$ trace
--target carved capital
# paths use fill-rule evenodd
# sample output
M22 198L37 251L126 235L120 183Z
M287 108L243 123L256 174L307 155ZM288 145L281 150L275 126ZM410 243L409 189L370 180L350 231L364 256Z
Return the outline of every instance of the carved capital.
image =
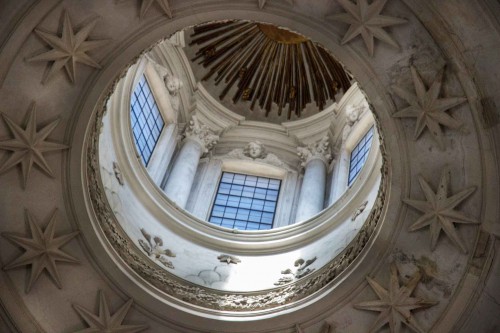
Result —
M301 166L304 167L311 161L315 159L319 159L327 164L332 160L332 156L331 152L329 139L326 134L323 138L316 142L310 144L305 147L297 147L297 154L302 161Z
M200 122L197 117L193 115L184 133L185 140L190 140L194 141L200 145L203 149L204 153L206 153L212 149L217 143L219 139L219 136L215 134L208 126Z

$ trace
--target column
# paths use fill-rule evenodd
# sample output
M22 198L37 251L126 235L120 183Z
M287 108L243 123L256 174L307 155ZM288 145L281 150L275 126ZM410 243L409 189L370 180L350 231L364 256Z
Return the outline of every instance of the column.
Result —
M323 209L326 183L326 174L327 166L332 157L330 151L328 136L324 136L321 140L306 147L298 147L298 154L302 161L302 166L305 170L300 193L295 221L298 222L306 220L318 213Z
M204 154L214 147L217 142L219 137L212 132L207 126L199 122L200 121L194 115L185 130L183 144L173 166L164 189L167 196L181 208L185 208L193 184L200 158Z

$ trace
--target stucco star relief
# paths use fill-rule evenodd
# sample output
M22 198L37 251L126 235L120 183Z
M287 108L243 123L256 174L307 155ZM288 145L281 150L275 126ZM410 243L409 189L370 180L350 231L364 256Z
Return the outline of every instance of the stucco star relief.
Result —
M58 288L62 288L60 276L57 267L57 262L74 263L80 263L77 259L62 251L60 247L66 244L78 234L78 231L73 232L56 237L55 230L57 210L52 213L46 227L43 231L29 211L25 210L26 217L30 231L31 237L26 237L20 236L13 233L2 233L2 236L17 245L23 248L25 252L8 264L2 268L8 270L24 266L31 265L30 275L26 290L27 294L31 290L32 286L38 279L43 271L46 270L56 284Z
M461 97L439 98L444 72L444 68L441 69L428 90L426 88L424 82L415 68L411 66L411 72L415 93L409 91L396 86L392 87L393 91L410 105L402 110L395 113L393 117L403 118L410 117L418 118L414 134L414 140L418 139L426 127L428 128L441 149L445 150L441 125L447 127L454 129L460 129L464 130L464 124L460 121L450 116L446 111L465 102L467 98Z
M369 4L367 0L357 0L357 3L354 3L349 0L337 0L342 7L347 12L328 16L327 19L331 19L349 24L349 28L341 42L342 46L360 35L361 35L370 55L373 56L374 52L374 40L375 38L398 49L400 48L395 39L387 32L382 28L394 25L405 24L407 20L399 18L383 15L381 13L385 6L387 0L376 0Z
M0 175L19 164L22 172L22 187L25 188L31 172L33 164L37 166L50 177L55 177L45 158L43 153L69 148L65 145L45 140L59 123L59 119L57 119L38 130L36 124L36 105L33 103L30 108L26 125L24 129L12 121L6 114L2 113L3 118L7 126L14 137L11 139L0 141L0 149L12 152L5 162L0 167Z
M97 315L77 304L73 304L74 309L81 317L89 327L73 333L134 333L142 331L148 328L148 326L144 324L131 325L123 324L123 322L134 300L130 299L124 304L113 314L111 313L103 291L99 291L99 309Z
M258 3L259 9L265 8L264 7L266 4L268 0L258 0ZM294 4L294 0L287 0L288 3L293 6Z
M75 34L68 12L63 13L62 33L60 37L56 34L46 32L39 29L34 30L35 34L40 38L52 49L27 59L30 62L51 62L50 68L47 74L43 77L42 83L49 81L60 69L64 68L71 82L74 83L76 79L76 66L78 62L94 68L101 68L99 64L88 55L87 52L101 47L109 43L109 40L88 40L90 34L96 25L98 18L93 18L82 27Z
M417 221L410 226L409 230L414 231L429 226L431 239L431 250L435 248L442 229L456 247L457 247L466 255L467 249L463 241L459 236L455 227L454 223L471 224L476 224L480 222L454 209L458 205L473 193L476 188L475 186L469 187L453 195L448 196L448 189L450 181L449 169L445 168L441 174L440 181L436 192L434 192L429 184L422 176L419 176L419 182L426 199L425 201L406 199L402 200L412 207L424 213Z
M141 4L140 13L140 18L142 19L153 3L156 3L169 18L173 18L172 12L170 8L169 1L167 0L142 0Z
M421 327L413 316L411 311L432 306L438 303L438 302L411 296L415 289L421 278L419 270L402 286L400 285L397 267L395 264L391 264L390 271L390 283L388 289L383 288L379 283L369 277L366 278L369 285L379 298L378 300L363 302L353 305L357 309L380 312L378 317L369 329L368 333L373 333L377 332L388 323L391 333L401 333L403 323L407 326L414 332L421 333L425 332Z

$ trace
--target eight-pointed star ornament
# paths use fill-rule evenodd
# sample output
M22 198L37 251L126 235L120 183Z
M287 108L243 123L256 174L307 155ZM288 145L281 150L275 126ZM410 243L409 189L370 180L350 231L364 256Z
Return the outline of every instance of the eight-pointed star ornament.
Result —
M415 231L427 226L430 226L431 242L431 250L435 249L441 230L443 230L453 243L456 246L466 255L467 249L464 243L459 236L455 227L454 223L471 224L476 224L480 222L456 210L455 207L468 197L475 191L476 187L474 186L465 189L453 195L448 196L448 189L450 181L450 172L447 166L442 171L439 184L436 192L434 192L426 180L421 176L419 176L419 181L426 200L424 201L408 199L403 199L404 202L414 208L424 213L417 221L410 226L409 231Z
M2 268L6 270L17 268L23 266L31 265L30 275L26 290L27 294L31 289L33 283L37 281L43 271L46 270L56 284L58 288L62 288L60 276L57 267L57 262L74 263L80 263L77 259L62 251L60 248L67 243L78 234L78 230L73 232L55 237L55 228L57 217L57 208L50 216L49 221L46 227L43 231L29 211L25 209L25 215L27 220L31 235L30 237L25 237L12 233L2 233L2 236L17 245L23 248L25 252L8 264Z
M45 158L43 153L69 148L66 145L48 141L46 139L59 123L59 118L43 127L43 128L37 131L36 118L36 105L32 103L28 112L28 117L26 125L24 129L12 121L6 114L2 113L3 118L9 129L12 133L14 137L11 139L0 141L0 149L12 152L5 162L0 167L0 174L5 172L19 164L20 164L22 173L22 187L25 189L33 164L37 165L41 170L51 177L55 177Z
M349 0L337 0L340 5L345 9L346 13L337 14L328 16L327 19L331 19L349 24L351 25L342 40L342 45L347 43L359 35L361 35L371 57L374 53L374 39L376 38L398 49L400 48L398 43L382 28L394 25L403 24L408 20L384 15L380 14L388 0L376 0L369 4L367 0L357 0L357 3L354 3Z
M265 8L264 7L266 4L268 0L258 0L258 3L259 9ZM287 0L288 3L293 6L294 4L294 0Z
M89 21L75 33L69 15L66 11L63 14L62 33L60 37L56 34L46 32L39 29L34 30L35 34L41 38L51 49L47 51L27 59L30 63L39 61L52 63L48 72L43 78L42 83L46 82L52 78L54 74L64 67L65 70L71 82L74 83L76 79L76 66L78 62L99 69L100 65L89 56L86 52L102 47L110 42L107 40L88 40L89 35L96 25L98 18L94 18Z
M141 0L140 17L141 20L154 2L155 2L169 18L173 18L172 12L170 8L169 1L167 0Z
M379 283L369 277L366 277L368 283L380 300L362 302L354 305L357 309L380 312L378 317L369 329L369 333L374 333L380 330L384 326L388 324L391 333L400 333L402 328L403 323L413 331L419 333L425 333L410 311L432 306L438 303L438 302L411 296L422 276L419 271L412 275L406 284L400 285L397 267L393 262L390 267L390 283L388 289L383 288Z
M105 297L104 293L101 289L99 292L99 309L97 315L77 304L73 304L74 309L81 317L89 327L74 333L134 333L142 331L148 328L148 326L144 324L130 325L122 324L134 300L130 299L124 304L111 316L110 310Z
M408 91L397 86L392 87L393 91L401 98L407 102L409 106L393 114L393 117L403 118L408 117L413 117L417 118L417 122L414 134L414 140L418 139L422 132L427 127L438 144L443 151L445 147L442 131L440 125L456 129L464 129L464 124L460 121L450 116L446 111L465 102L467 98L461 97L439 98L441 89L444 71L444 66L439 72L428 90L427 90L423 81L416 69L412 65L411 70L415 93Z

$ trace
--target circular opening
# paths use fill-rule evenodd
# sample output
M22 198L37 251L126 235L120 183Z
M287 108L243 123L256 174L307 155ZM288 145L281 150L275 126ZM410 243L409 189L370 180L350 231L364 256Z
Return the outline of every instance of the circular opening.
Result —
M333 280L356 258L374 230L381 212L382 156L377 128L367 100L355 81L326 49L304 37L284 29L264 24L241 21L225 21L205 24L182 30L143 53L119 80L107 103L98 141L99 165L107 206L96 200L97 210L107 210L105 230L124 260L142 277L170 295L186 301L186 294L196 294L202 291L206 297L192 299L193 304L220 310L237 311L278 307L283 304L279 297L269 297L269 293L283 295L289 303L310 295ZM220 294L232 300L221 305ZM305 290L298 299L293 288ZM130 241L133 246L124 246L122 239Z

